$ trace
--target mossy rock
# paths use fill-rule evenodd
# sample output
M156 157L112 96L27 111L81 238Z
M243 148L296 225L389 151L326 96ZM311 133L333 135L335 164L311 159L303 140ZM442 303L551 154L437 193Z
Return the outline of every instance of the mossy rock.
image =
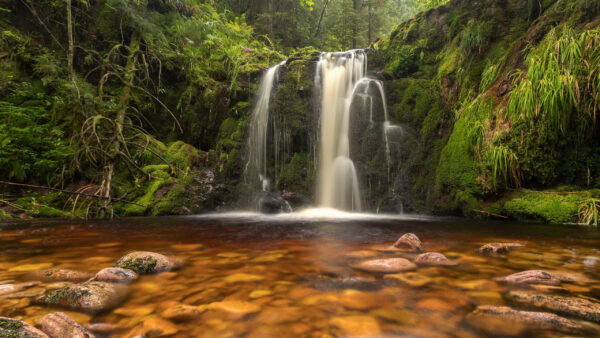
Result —
M202 166L205 158L204 154L198 149L182 141L177 141L169 145L167 151L168 157L172 164L182 169L191 168L198 168Z
M36 302L48 305L59 306L94 314L103 311L112 309L118 306L126 297L128 292L128 288L122 284L92 281L81 284L72 285L52 292L37 299Z
M179 263L173 259L157 253L141 251L137 251L128 254L120 258L114 265L114 267L129 269L139 274L146 274L164 272L169 271L177 267Z
M49 338L46 334L32 326L22 321L10 318L0 317L0 337L5 338Z

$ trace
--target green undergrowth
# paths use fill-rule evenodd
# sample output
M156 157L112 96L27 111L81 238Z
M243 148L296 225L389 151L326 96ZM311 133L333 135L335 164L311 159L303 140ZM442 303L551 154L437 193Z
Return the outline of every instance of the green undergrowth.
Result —
M155 259L147 258L137 258L135 259L131 259L115 263L115 267L126 268L124 269L129 269L139 274L151 273L154 272L157 262Z

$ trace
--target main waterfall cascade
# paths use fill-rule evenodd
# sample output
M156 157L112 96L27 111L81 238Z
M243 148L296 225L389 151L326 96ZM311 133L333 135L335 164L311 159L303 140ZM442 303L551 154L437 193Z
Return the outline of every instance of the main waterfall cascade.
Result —
M403 135L403 128L390 123L386 103L385 92L381 81L367 77L367 55L365 50L352 50L345 52L324 52L319 54L315 69L313 101L318 122L313 126L307 125L306 128L318 128L316 159L317 164L316 183L316 206L320 208L359 212L364 208L360 184L371 187L371 182L363 182L359 167L355 164L357 151L362 152L360 156L374 156L373 149L359 149L363 133L379 133L382 153L379 158L381 163L386 162L381 175L386 182L378 184L393 192L395 184L389 184L392 180L392 158L398 154L397 144L391 141ZM272 178L267 174L277 175L282 167L280 163L268 163L268 159L278 162L279 154L269 154L278 151L278 147L268 147L268 144L281 142L276 136L278 127L275 116L269 113L270 103L278 81L278 74L285 69L286 61L269 69L263 76L249 126L248 155L245 171L246 182L253 186L255 191L263 191L262 196L271 189ZM383 116L374 114L376 104L383 108ZM365 159L369 161L378 160L373 157ZM385 167L387 167L387 181L385 177ZM276 168L269 170L271 165Z

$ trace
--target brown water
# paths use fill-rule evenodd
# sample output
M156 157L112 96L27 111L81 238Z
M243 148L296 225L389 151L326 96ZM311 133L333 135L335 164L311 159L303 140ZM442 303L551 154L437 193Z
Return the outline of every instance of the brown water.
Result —
M117 324L124 329L117 336L125 336L149 318L160 317L164 310L178 303L200 305L229 300L250 302L260 306L260 311L238 319L216 310L205 310L198 320L174 324L178 337L323 337L355 334L362 336L475 337L487 334L471 327L464 319L478 304L505 305L502 293L519 287L496 282L494 278L529 269L539 269L579 274L586 278L578 282L560 284L572 295L598 299L600 293L600 230L576 226L527 225L512 223L470 222L460 220L386 219L324 220L268 218L250 216L225 218L207 217L125 219L112 222L36 221L0 225L0 280L27 281L31 273L24 271L53 267L95 272L112 264L127 252L143 250L178 256L186 260L184 267L174 272L144 276L132 284L130 296L120 307L112 311L93 316L65 311L82 324L99 322ZM421 268L408 275L422 282L412 286L401 281L354 270L351 266L363 258L398 257L415 258L413 254L388 254L377 251L377 247L389 245L405 232L413 232L421 238L425 251L439 251L460 264L454 266ZM0 315L21 319L35 325L43 315L57 309L31 304L31 298L0 299ZM503 241L528 243L524 248L513 251L505 257L485 257L475 251L482 244ZM57 286L46 283L29 290L33 296Z

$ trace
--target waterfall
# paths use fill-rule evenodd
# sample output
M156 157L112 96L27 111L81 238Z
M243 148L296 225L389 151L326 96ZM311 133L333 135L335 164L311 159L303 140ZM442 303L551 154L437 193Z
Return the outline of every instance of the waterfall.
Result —
M356 170L353 162L350 157L349 140L350 107L356 84L366 75L366 53L362 50L354 50L349 52L333 53L321 53L317 67L316 86L321 88L320 148L319 165L319 173L317 191L317 201L320 207L357 211L361 211L362 207L360 192Z
M248 183L257 182L263 191L269 191L270 187L270 179L267 174L268 167L267 164L267 140L269 120L269 105L273 87L277 80L279 68L287 62L284 61L279 64L270 68L262 77L255 105L249 125L248 148L248 160L245 170L245 178Z

